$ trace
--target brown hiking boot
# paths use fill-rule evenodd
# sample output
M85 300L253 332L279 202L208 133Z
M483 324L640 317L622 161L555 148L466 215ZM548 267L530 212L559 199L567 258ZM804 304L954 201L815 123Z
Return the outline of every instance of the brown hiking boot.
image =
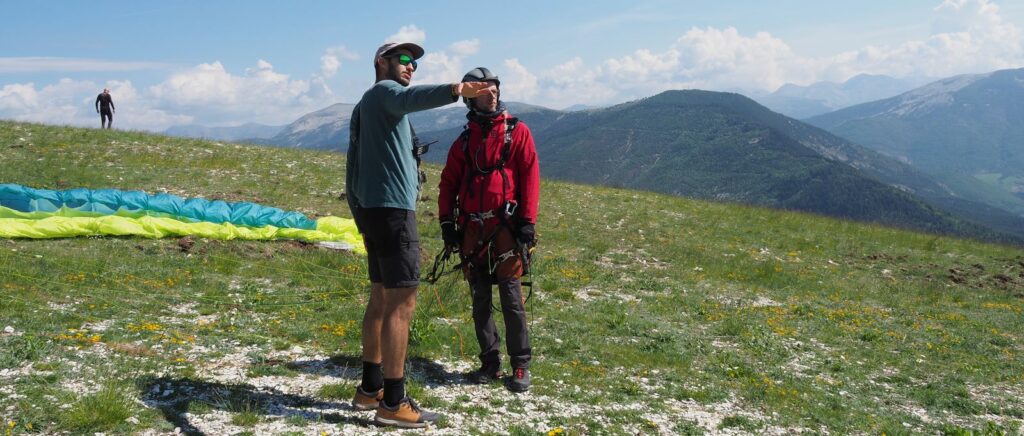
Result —
M383 388L374 393L370 393L363 391L361 386L357 386L356 392L353 400L352 401L352 406L354 410L361 411L367 411L376 409L382 400L383 398Z
M374 422L379 425L390 426L396 426L402 428L423 428L437 421L441 417L436 413L430 412L420 409L418 405L411 399L406 397L396 407L388 407L384 401L380 401L374 418Z

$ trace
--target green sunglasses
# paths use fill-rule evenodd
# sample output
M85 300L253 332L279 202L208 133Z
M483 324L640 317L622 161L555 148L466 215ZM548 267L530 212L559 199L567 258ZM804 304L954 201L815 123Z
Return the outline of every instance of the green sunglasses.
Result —
M416 70L418 65L416 61L410 56L405 54L399 54L397 55L390 55L385 57L389 58L393 58L397 57L400 65L405 66L411 64L414 71Z

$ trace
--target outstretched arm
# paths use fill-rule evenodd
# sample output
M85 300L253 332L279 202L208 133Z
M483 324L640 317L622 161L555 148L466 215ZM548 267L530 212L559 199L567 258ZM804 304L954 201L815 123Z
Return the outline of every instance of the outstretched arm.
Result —
M486 82L470 82L441 85L423 85L404 87L393 81L383 81L384 90L380 94L385 110L397 116L443 106L455 102L459 96L474 98L486 92L492 85Z

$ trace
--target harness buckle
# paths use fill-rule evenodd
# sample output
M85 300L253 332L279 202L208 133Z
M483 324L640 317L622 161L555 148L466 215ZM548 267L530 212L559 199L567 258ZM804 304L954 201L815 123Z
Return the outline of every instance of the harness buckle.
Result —
M517 255L515 248L504 253L501 253L498 257L498 263L504 262L505 261Z
M518 207L518 204L510 201L506 201L504 208L506 216L509 217L513 216Z
M471 213L467 214L470 220L477 221L482 221L496 217L493 210L477 213Z

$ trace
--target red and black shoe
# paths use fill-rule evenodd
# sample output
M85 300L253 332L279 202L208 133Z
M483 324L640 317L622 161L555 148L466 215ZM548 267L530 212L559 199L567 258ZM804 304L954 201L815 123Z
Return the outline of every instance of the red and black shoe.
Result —
M531 384L529 370L526 368L514 368L511 376L507 382L507 389L513 392L519 393L528 391Z

